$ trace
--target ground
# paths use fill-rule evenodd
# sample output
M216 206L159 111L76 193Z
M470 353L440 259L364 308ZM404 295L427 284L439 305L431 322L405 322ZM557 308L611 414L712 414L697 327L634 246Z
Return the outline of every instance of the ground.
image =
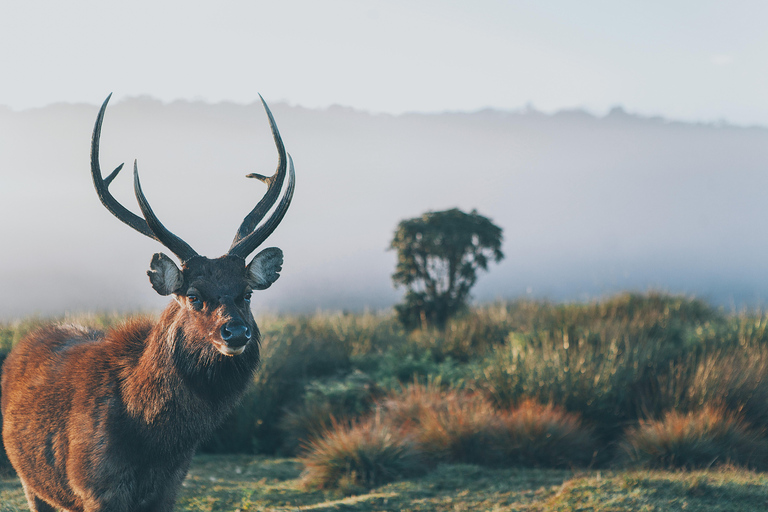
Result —
M768 509L768 475L735 469L690 472L589 470L583 471L521 469L489 469L468 465L448 465L439 467L424 477L393 483L369 490L349 488L346 492L307 490L301 486L301 464L294 459L218 455L197 457L181 492L176 509L188 511L342 511L470 511L709 511L751 511ZM18 478L7 476L0 479L0 512L26 511L26 505Z

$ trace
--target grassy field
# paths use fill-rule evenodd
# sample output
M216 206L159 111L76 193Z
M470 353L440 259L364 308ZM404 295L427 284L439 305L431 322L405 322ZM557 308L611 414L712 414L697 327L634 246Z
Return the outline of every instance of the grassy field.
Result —
M261 318L263 362L239 407L202 447L179 499L178 510L700 510L768 510L768 472L768 455L768 314L763 312L725 312L694 298L651 293L618 295L597 302L562 304L518 300L472 308L441 329L404 330L391 313L291 315ZM51 320L31 318L0 324L0 360L28 331ZM0 512L26 509L16 478L0 479ZM125 319L119 315L87 315L80 318L54 319L106 328ZM0 476L10 468L0 449Z
M301 466L296 460L235 455L202 455L197 458L183 487L176 509L190 511L297 511L301 510L390 511L414 510L421 511L503 510L520 511L750 511L764 510L768 505L768 475L733 469L689 472L641 471L506 469L489 469L471 465L443 465L422 478L400 481L372 489L343 494L339 491L306 491L300 479ZM0 512L27 511L26 504L18 479L7 477L0 480Z

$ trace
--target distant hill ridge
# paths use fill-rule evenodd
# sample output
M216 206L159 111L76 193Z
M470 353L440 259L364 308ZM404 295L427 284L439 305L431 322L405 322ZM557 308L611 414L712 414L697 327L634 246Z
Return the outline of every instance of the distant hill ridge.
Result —
M600 117L579 109L546 114L531 108L515 111L482 110L474 112L375 114L340 106L311 109L279 103L270 104L297 169L297 193L286 219L267 244L281 246L287 257L282 279L272 288L255 296L255 309L303 311L389 307L401 295L389 283L395 256L386 250L397 221L430 209L475 208L505 229L505 261L478 280L476 300L530 296L564 299L588 298L621 290L654 288L696 294L725 306L760 305L768 295L768 243L760 230L768 218L765 193L768 188L768 129L716 123L690 123L629 114L619 107ZM18 112L0 106L0 288L0 318L70 310L158 308L166 302L151 292L145 274L151 254L163 248L126 228L102 208L93 190L89 174L89 143L97 105L57 104ZM162 102L145 96L116 102L107 110L102 139L103 172L137 158L144 190L163 222L203 253L214 257L226 251L240 221L264 192L264 186L242 176L250 172L270 173L277 161L266 118L259 104L209 103L193 101ZM110 187L123 203L137 212L128 169Z

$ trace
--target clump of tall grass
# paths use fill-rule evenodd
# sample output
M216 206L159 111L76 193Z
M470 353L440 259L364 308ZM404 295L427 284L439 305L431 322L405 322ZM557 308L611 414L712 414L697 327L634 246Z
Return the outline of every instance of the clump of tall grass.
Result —
M320 435L331 427L333 421L347 421L365 415L370 411L375 400L384 394L380 387L367 375L357 370L342 379L329 379L312 381L305 388L302 403L292 408L286 408L283 416L278 423L283 436L281 452L290 455L295 454L302 444Z
M385 422L377 414L363 420L346 423L335 422L322 436L309 441L304 454L300 459L305 468L302 481L310 488L339 488L372 487L418 473L424 468L418 448L407 435Z
M686 413L700 410L703 406L717 407L736 412L748 422L755 425L768 424L768 316L743 313L723 318L720 322L701 325L691 329L690 336L694 341L684 355L657 373L657 377L638 399L644 418L658 418L669 409Z
M524 331L511 333L505 345L494 350L477 376L477 385L485 390L498 408L508 407L530 398L542 403L552 403L581 414L585 421L593 425L599 438L607 443L619 438L626 425L632 423L650 408L658 414L666 409L656 397L661 382L693 354L701 353L701 341L696 331L712 330L723 321L723 316L700 301L655 294L644 295L627 294L599 303L556 306L544 305L540 310L530 309Z
M240 406L205 446L205 451L292 454L300 443L328 426L331 415L341 421L369 413L381 392L401 389L403 383L440 383L446 387L471 390L489 400L499 415L533 400L579 416L604 446L614 446L628 425L635 425L639 418L659 419L668 411L693 412L708 404L736 412L753 425L768 424L768 315L747 314L726 315L695 299L654 293L623 294L596 302L562 304L525 300L498 303L474 308L449 321L444 330L420 329L407 334L392 313L289 315L259 319L263 334L262 365ZM28 331L49 321L34 318L0 324L0 356ZM101 329L123 319L118 316L99 315L73 319ZM449 392L443 395L443 407L459 407L453 400L465 392ZM437 385L428 393L444 391Z
M741 313L721 318L720 322L712 322L696 327L693 334L697 342L702 348L711 349L742 349L768 345L768 315L756 313Z
M377 404L381 413L385 417L387 422L398 428L409 428L419 425L423 416L430 411L436 411L440 413L447 412L451 403L454 403L460 399L460 392L455 389L446 389L440 379L420 383L416 381L409 385L402 385L399 389L391 391L388 395L379 400Z
M433 382L426 385L416 383L391 394L380 403L382 417L392 425L410 432L426 458L435 462L458 462L497 466L541 466L545 467L582 466L591 462L596 444L589 428L583 427L578 416L551 405L544 406L530 400L505 410L497 410L483 394L453 389L442 389Z
M426 351L414 346L409 346L391 350L381 354L371 354L354 358L353 363L355 367L371 376L383 389L397 389L403 382L424 381L440 376L450 381L456 381L465 379L471 375L468 364L462 364L449 358L437 362L430 351Z
M563 333L555 336L545 332L526 336L514 335L507 345L496 350L478 375L477 385L487 393L498 409L514 406L528 399L533 399L541 403L551 403L580 414L590 423L596 426L598 435L606 442L619 435L626 424L637 417L636 399L650 380L655 379L659 368L668 366L654 357L653 349L659 345L656 340L641 336L619 335L612 337L599 332L587 333L574 339Z
M582 426L579 417L554 406L527 401L512 409L499 411L481 394L441 387L438 383L433 382L426 384L414 383L380 400L376 411L365 419L342 422L332 419L331 425L318 436L305 443L305 453L300 459L305 465L305 480L309 486L322 488L355 486L368 487L421 471L441 463L468 463L490 466L562 467L587 466L592 460L596 445L590 430Z
M626 455L632 463L650 468L706 468L717 465L730 464L759 469L768 467L768 441L762 431L754 429L738 415L721 407L717 408L707 406L696 412L683 413L676 411L669 411L659 420L641 420L639 426L628 429L622 446Z
M500 451L503 434L503 426L500 415L482 395L450 390L435 403L410 404L415 409L415 421L411 421L403 425L412 435L425 456L433 462L455 462L491 465L499 465L504 462ZM403 420L402 409L396 420ZM428 397L429 393L418 393L423 397Z
M768 346L757 346L741 350L719 351L702 359L688 387L687 403L682 404L689 410L703 405L718 406L740 413L746 421L756 425L768 425Z
M302 319L314 335L321 338L332 339L346 347L350 357L372 354L383 354L392 349L397 349L407 344L407 334L393 314L365 312L360 314L344 313L319 313ZM280 322L269 322L268 326L271 331L280 323L285 322L292 317L286 317Z
M607 323L619 323L633 330L643 329L657 335L660 331L668 331L666 335L674 337L690 327L717 323L723 320L724 316L703 301L682 296L652 292L644 294L624 293L603 300L585 303L554 304L547 302L524 300L512 301L504 304L505 316L516 332L544 332L554 333L577 328L591 330Z
M543 405L532 400L526 400L510 410L502 411L501 417L502 427L502 441L501 450L504 455L506 465L554 468L575 466L582 467L589 465L596 457L598 446L591 429L583 425L578 414L565 412L562 408L551 405Z
M464 363L477 358L488 352L493 347L503 344L513 327L505 304L499 303L468 310L459 316L448 321L444 329L423 327L410 332L407 341L423 350L428 350L438 362L448 358Z

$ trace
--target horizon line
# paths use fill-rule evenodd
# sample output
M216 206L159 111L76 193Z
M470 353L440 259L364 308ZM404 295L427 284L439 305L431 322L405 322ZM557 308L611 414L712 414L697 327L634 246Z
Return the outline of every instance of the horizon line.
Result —
M273 105L283 105L293 108L316 111L344 110L374 116L387 116L396 118L414 116L465 115L476 115L486 113L496 113L513 116L532 115L544 116L552 118L567 115L584 115L595 120L605 120L615 118L620 116L640 121L651 121L666 124L681 124L719 128L756 129L768 129L768 124L741 124L732 122L724 117L714 120L673 118L662 114L648 114L640 112L629 111L621 104L613 105L602 115L584 106L570 107L566 106L551 110L540 110L530 101L521 107L513 108L486 106L473 109L409 110L398 112L377 111L339 103L333 103L322 106L309 107L284 98L269 102ZM226 105L242 107L261 106L258 96L248 103L232 100L210 100L203 98L178 98L171 100L164 100L150 94L137 94L120 96L114 102L115 106L119 104L134 101L151 101L166 106L180 103L184 104L212 106ZM95 103L61 100L38 106L15 108L0 102L0 109L14 113L21 113L61 106L86 106L98 109L100 102Z

